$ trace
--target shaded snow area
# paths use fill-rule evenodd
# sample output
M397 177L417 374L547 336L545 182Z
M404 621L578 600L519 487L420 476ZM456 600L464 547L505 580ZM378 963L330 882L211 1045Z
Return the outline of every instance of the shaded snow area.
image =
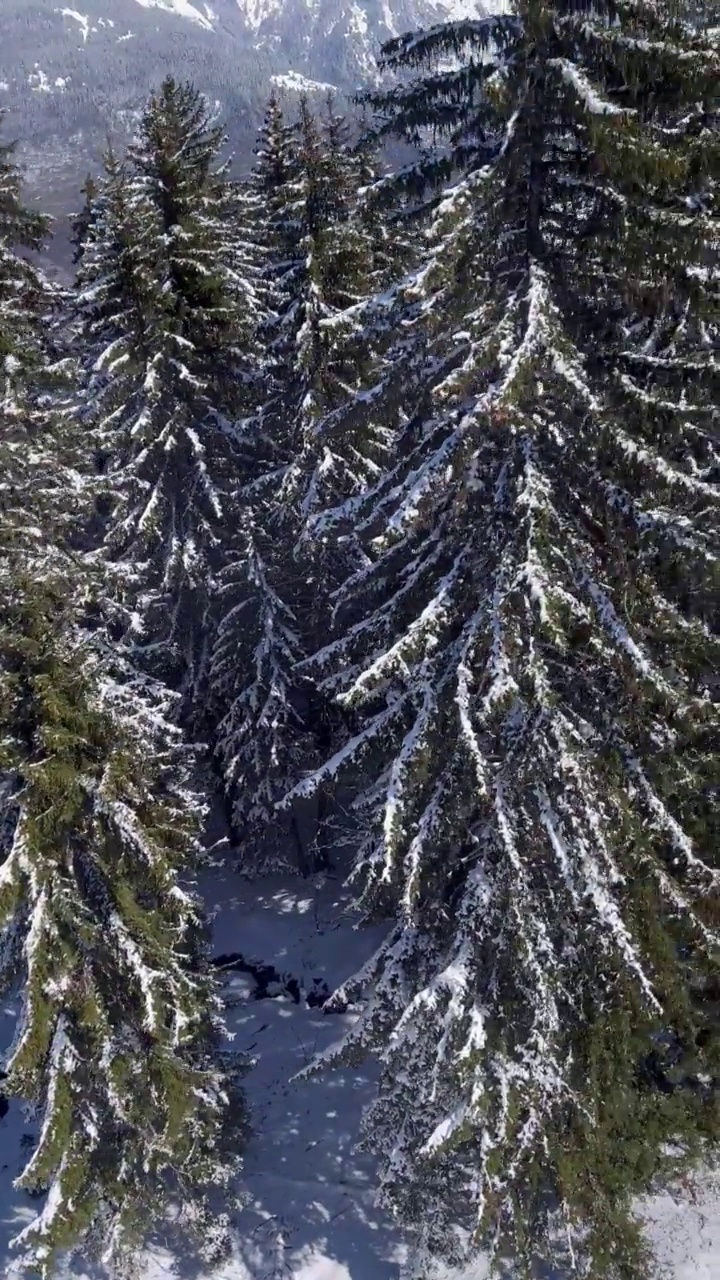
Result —
M248 882L234 872L222 868L207 875L201 887L213 917L215 958L219 961L234 1049L246 1052L254 1062L245 1082L254 1131L245 1156L245 1185L250 1200L238 1216L235 1258L216 1270L199 1274L197 1268L168 1249L153 1249L142 1263L141 1280L414 1280L401 1237L374 1204L372 1160L355 1152L361 1113L373 1094L373 1071L367 1067L337 1070L305 1083L291 1079L317 1053L341 1037L353 1013L323 1015L322 999L365 961L380 939L381 929L355 929L349 893L338 876L306 881L279 876ZM689 1189L682 1203L668 1195L655 1198L645 1208L649 1232L670 1280L717 1280L720 1275L720 1183L707 1181ZM33 1140L32 1129L17 1102L8 1106L0 1094L0 1275L15 1280L8 1240L33 1216L37 1203L11 1187L26 1148ZM423 1270L421 1280L486 1280L486 1268L480 1263L463 1273ZM12 1038L16 1009L0 1005L0 1051ZM57 1274L79 1280L96 1280L97 1274L79 1263Z
M339 1070L311 1082L291 1083L292 1076L343 1034L349 1015L324 1015L321 1007L306 1004L346 979L367 957L382 935L376 930L356 931L349 910L349 899L339 880L301 881L273 877L249 885L227 873L214 891L220 908L215 921L215 953L220 956L240 951L245 959L272 966L278 976L266 986L268 997L259 999L258 983L245 972L226 970L229 1026L236 1036L233 1047L251 1054L256 1064L246 1081L256 1134L247 1151L245 1171L252 1202L240 1217L240 1253L249 1275L260 1280L387 1280L398 1275L399 1241L373 1205L373 1164L353 1152L361 1111L372 1095L373 1081L368 1069Z

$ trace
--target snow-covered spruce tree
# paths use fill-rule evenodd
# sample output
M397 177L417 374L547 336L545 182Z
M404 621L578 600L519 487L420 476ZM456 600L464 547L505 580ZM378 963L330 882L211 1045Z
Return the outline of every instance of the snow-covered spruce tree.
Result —
M39 250L49 229L49 220L23 205L21 175L14 158L14 144L0 144L0 358L2 364L4 416L12 412L16 396L15 388L23 387L23 372L42 363L41 329L36 322L39 310L46 305L48 287L35 266L20 255L25 250ZM0 112L0 127L3 123L5 113Z
M187 345L187 372L191 380L203 377L223 411L244 407L238 389L250 360L246 342L258 317L256 298L245 255L245 240L237 224L238 185L228 180L229 161L219 160L228 138L206 98L189 83L178 84L169 76L147 105L137 135L128 152L134 188L149 200L161 218L165 251L172 284L172 307L180 336Z
M337 114L331 96L319 121L315 122L306 105L301 103L301 148L307 185L306 269L308 289L303 320L296 339L299 386L295 457L281 493L297 507L302 528L333 501L358 491L379 473L379 460L386 458L386 431L365 431L363 439L348 436L344 441L321 439L316 426L329 412L352 401L364 386L372 356L365 332L357 333L353 309L373 292L383 266L377 262L374 228L364 215L359 199L367 158L352 146L352 131L346 118ZM325 557L321 575L326 578L332 570Z
M245 187L250 230L259 266L259 293L265 313L257 334L264 355L258 366L261 376L252 389L257 401L242 426L243 469L238 497L241 506L222 576L223 613L212 658L210 681L216 722L215 746L237 832L242 836L244 866L276 866L288 841L275 824L275 801L298 778L299 752L308 748L302 731L294 670L304 651L300 627L292 609L299 596L290 553L295 529L290 510L278 505L278 493L293 455L294 425L293 404L294 350L304 286L303 219L297 126L286 123L278 98L272 94L255 151L256 163Z
M251 459L235 555L224 576L228 604L213 658L213 683L217 704L225 708L217 747L248 855L251 831L259 835L265 859L277 856L268 832L275 826L275 804L318 752L318 735L325 751L329 727L308 682L299 679L295 668L322 629L323 605L332 581L338 581L338 554L318 556L318 544L302 544L302 533L311 513L333 496L359 488L373 472L353 439L333 456L315 436L316 419L349 396L359 383L365 351L345 353L345 333L337 319L368 290L373 258L362 225L355 217L360 163L350 148L350 128L330 101L319 122L302 99L297 128L285 126L278 103L272 99L257 151L258 160L251 182L252 200L266 228L261 236L268 317L264 325L265 387L258 413L244 425ZM329 317L337 321L331 330L323 327Z
M451 130L479 102L476 155L439 206L429 261L398 293L397 316L411 327L375 391L347 410L348 421L392 414L402 395L411 422L395 464L362 502L328 513L323 524L341 534L349 517L370 558L338 595L338 635L313 660L327 690L362 717L360 732L298 791L342 774L368 779L356 805L368 822L356 872L366 912L391 911L395 921L374 958L337 999L369 987L370 1002L332 1062L374 1052L384 1066L378 1096L367 1117L367 1143L381 1156L381 1196L431 1253L462 1254L484 1245L529 1269L533 1257L595 1280L622 1280L653 1273L632 1208L632 1197L685 1163L717 1152L719 1052L715 1004L718 988L717 707L712 695L717 635L718 137L709 108L720 73L717 48L656 2L596 6L529 0L512 15L460 23L395 42L391 60L419 68L407 108ZM463 63L438 83L433 60L453 54Z
M49 534L46 519L52 509L54 521L74 519L78 486L69 451L62 446L58 393L68 366L59 332L62 298L60 290L49 281L27 252L40 253L50 229L50 220L23 204L21 173L14 160L14 146L0 145L0 512L6 531L11 528L26 546L42 545ZM47 442L52 436L53 446L50 459Z
M256 297L250 280L239 272L244 253L234 220L237 192L215 160L224 137L199 93L169 79L145 110L137 137L123 164L111 158L96 220L88 232L80 275L80 301L87 341L85 412L96 424L99 454L114 506L106 526L105 553L114 570L117 629L148 669L183 691L183 715L198 725L213 623L212 602L225 525L233 523L229 504L235 470L229 421L244 407L249 335L255 320Z
M228 1179L235 1158L224 1154L231 1082L219 1067L219 1005L205 965L202 917L194 894L180 887L177 874L190 872L195 852L195 825L202 806L188 784L190 761L147 679L131 678L83 627L89 581L81 561L63 548L75 475L66 467L66 423L43 400L50 347L43 281L25 261L13 262L13 246L39 245L41 226L22 206L19 175L5 156L0 281L3 343L9 355L0 412L0 892L0 992L22 997L14 1042L3 1050L4 1090L30 1103L38 1122L35 1146L16 1185L46 1195L37 1214L15 1241L28 1268L46 1278L54 1274L56 1255L80 1245L101 1252L125 1274L129 1252L172 1200L180 1203L180 1218L206 1252L221 1245L222 1223L212 1218L202 1192Z
M294 266L300 231L292 219L290 188L297 175L298 164L296 124L287 122L277 94L272 91L254 150L255 162L247 181L253 235L261 265L262 290L276 322L282 307L286 285L284 281L285 272Z
M82 209L73 217L71 242L73 249L73 265L78 268L83 255L85 242L95 217L99 192L99 186L97 178L92 174L88 174L83 184L82 191L84 198Z
M205 1193L228 1182L238 1160L227 1147L229 1081L221 1069L219 1002L204 968L200 904L177 880L192 864L193 824L201 806L188 787L187 769L168 724L161 727L146 696L98 671L92 647L81 642L68 606L67 577L43 580L43 565L33 561L22 570L14 557L2 562L3 625L0 635L1 774L0 923L0 989L10 993L21 985L22 1005L16 1036L6 1055L4 1090L33 1104L38 1122L37 1143L16 1185L47 1194L36 1216L14 1241L29 1268L52 1277L58 1254L82 1246L125 1275L133 1254L173 1201L180 1205L180 1220L205 1252L223 1248L223 1222L212 1217Z
M398 190L401 186L382 160L382 154L372 132L364 131L354 148L357 188L354 216L362 226L363 235L370 248L370 271L371 293L376 296L395 283L411 269L421 255L422 241L415 218L411 219L408 198Z
M289 444L290 432L281 429L285 417L279 403L293 364L295 304L301 293L304 263L301 251L302 237L302 208L298 207L297 192L299 161L296 124L286 122L277 94L272 92L254 151L256 159L252 171L244 183L241 203L246 219L246 232L253 251L261 310L256 335L261 358L256 363L261 375L261 385L253 384L252 399L243 437L248 476L252 481L265 472L272 472L280 459L286 460L291 452Z

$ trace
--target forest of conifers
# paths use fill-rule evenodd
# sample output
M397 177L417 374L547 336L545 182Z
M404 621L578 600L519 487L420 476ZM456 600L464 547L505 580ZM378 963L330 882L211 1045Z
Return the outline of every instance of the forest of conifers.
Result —
M89 179L74 230L75 284L52 285L38 264L48 222L26 207L12 145L0 151L0 988L21 1000L16 1036L3 1062L3 1090L35 1108L39 1135L18 1184L44 1196L16 1242L30 1269L49 1279L63 1250L96 1252L121 1274L170 1200L204 1257L221 1256L228 1225L216 1197L243 1177L242 1063L223 1048L223 1018L195 876L202 861L202 821L213 792L224 796L234 857L250 876L294 861L293 805L315 796L319 830L310 862L326 862L339 795L350 813L359 918L387 921L386 939L365 969L331 999L357 1001L358 1013L336 1059L380 1063L376 1099L363 1121L384 1204L429 1253L455 1261L483 1250L527 1276L539 1261L592 1280L654 1277L632 1206L638 1194L716 1159L720 1132L720 860L718 856L718 522L720 41L706 14L666 0L517 0L511 11L396 38L382 54L395 83L366 97L357 119L303 101L292 120L272 98L247 180L229 178L222 125L193 86L168 79L148 101L132 143ZM385 170L382 147L394 138L415 150L399 173Z

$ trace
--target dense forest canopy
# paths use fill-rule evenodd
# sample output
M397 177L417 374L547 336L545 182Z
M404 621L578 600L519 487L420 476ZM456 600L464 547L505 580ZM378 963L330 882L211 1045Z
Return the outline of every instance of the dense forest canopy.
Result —
M593 1280L649 1280L654 1265L632 1207L639 1195L717 1157L720 1124L718 774L719 46L705 11L660 0L519 0L502 12L396 37L382 52L393 85L366 95L356 118L303 98L292 119L272 95L247 179L228 170L225 126L194 85L168 78L148 101L130 145L89 176L73 231L73 287L57 288L30 259L50 230L25 204L13 147L0 148L0 579L0 987L22 999L17 1034L3 1064L3 1090L34 1105L40 1130L19 1184L45 1196L16 1242L27 1267L50 1279L60 1254L82 1247L125 1276L142 1239L173 1203L193 1248L212 1261L230 1247L232 1224L210 1197L242 1180L242 1061L223 1050L222 1003L210 967L204 906L193 889L208 798L222 795L235 858L249 875L282 865L304 876L336 857L338 812L349 830L360 920L386 921L385 942L326 1006L358 1009L347 1038L311 1070L372 1056L381 1070L362 1139L378 1160L378 1196L426 1256L462 1263L481 1252L527 1276L541 1263ZM295 806L316 799L316 843L298 859ZM415 149L409 163L389 173L379 150L389 138Z

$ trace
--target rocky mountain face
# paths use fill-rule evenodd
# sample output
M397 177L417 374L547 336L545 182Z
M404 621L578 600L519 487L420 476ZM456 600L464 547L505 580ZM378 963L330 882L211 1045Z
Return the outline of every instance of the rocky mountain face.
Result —
M341 96L377 78L376 54L382 43L400 32L417 29L452 16L478 13L481 0L75 0L77 9L51 0L1 0L0 107L8 111L4 134L18 137L31 193L59 216L78 205L78 186L87 171L96 168L108 131L121 138L128 132L147 93L169 72L191 80L222 105L239 167L247 165L256 129L273 82L290 98L302 91L321 94L333 86Z

